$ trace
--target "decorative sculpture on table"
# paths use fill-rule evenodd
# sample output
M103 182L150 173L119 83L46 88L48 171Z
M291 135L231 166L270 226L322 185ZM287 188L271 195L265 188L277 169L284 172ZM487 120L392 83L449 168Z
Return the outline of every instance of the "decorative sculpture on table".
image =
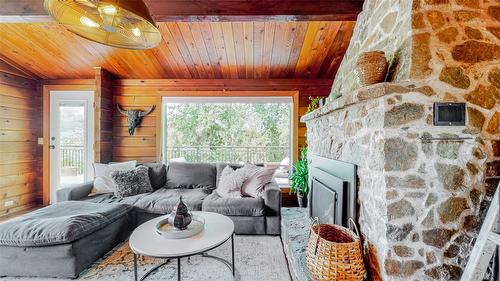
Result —
M195 214L192 215L183 201L181 195L178 204L173 209L169 215L164 216L160 219L156 225L156 232L163 237L167 239L180 239L194 236L203 231L205 225L205 221L203 217Z
M190 224L192 220L192 216L189 212L187 207L182 200L182 196L180 196L179 202L177 206L173 211L170 217L171 217L174 226L178 229L182 230L186 229L189 224Z
M155 105L152 106L148 111L132 110L124 110L117 104L116 106L118 111L122 114L126 116L127 116L128 126L128 131L129 135L133 135L135 131L135 130L140 124L143 117L148 115L155 110Z

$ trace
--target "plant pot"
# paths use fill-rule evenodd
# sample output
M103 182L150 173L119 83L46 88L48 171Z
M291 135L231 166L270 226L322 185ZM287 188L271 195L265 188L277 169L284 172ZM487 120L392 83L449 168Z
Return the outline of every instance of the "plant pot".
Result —
M366 52L360 55L356 64L355 72L362 87L382 82L384 83L388 68L388 64L384 52L380 51L372 51L370 52Z
M307 206L308 199L307 201L307 195L303 195L301 192L297 192L297 198L299 207L304 208L308 207Z

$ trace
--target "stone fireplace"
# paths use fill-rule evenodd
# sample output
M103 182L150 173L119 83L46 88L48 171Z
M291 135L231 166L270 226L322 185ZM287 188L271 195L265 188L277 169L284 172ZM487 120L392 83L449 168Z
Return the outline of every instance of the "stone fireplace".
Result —
M335 79L331 96L326 105L301 118L307 125L309 155L317 155L356 164L359 181L358 191L359 221L369 260L370 273L374 280L456 280L460 277L485 212L500 178L500 3L493 1L459 0L415 0L411 1L383 0L365 0L364 10L359 16L352 40ZM355 62L359 53L379 49L386 53L390 66L387 82L361 88L353 73ZM434 102L465 102L467 109L467 126L433 126L433 106Z

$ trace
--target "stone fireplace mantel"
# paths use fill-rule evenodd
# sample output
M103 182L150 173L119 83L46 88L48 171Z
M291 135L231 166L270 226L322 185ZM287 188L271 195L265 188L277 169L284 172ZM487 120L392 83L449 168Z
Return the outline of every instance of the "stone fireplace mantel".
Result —
M325 106L317 109L312 112L301 117L300 122L306 122L310 120L327 114L333 111L342 109L354 104L356 104L360 102L378 98L386 95L400 93L418 92L428 96L436 95L435 94L431 87L425 86L421 87L417 87L411 83L405 84L400 83L384 82L360 88L352 92L350 95L342 96L338 98L329 98Z
M438 127L432 124L432 108L437 96L430 87L417 87L411 84L391 83L381 83L354 91L351 95L328 101L326 105L304 116L301 121L306 122L309 155L317 155L356 164L358 168L359 187L358 192L359 216L358 220L365 243L372 274L378 276L373 279L394 280L391 276L440 279L443 274L456 278L460 275L470 249L470 242L478 228L481 211L487 206L489 193L483 186L487 156L487 149L478 129L471 126ZM425 140L430 137L439 138L435 141Z

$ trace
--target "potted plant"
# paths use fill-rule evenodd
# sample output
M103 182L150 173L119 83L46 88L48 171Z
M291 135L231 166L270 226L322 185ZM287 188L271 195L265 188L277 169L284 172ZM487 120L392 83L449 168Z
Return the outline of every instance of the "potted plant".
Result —
M309 96L311 97L309 97L310 103L307 108L306 113L307 114L313 111L319 107L320 106L320 100L323 98L318 96L316 97Z
M290 180L292 181L290 189L290 193L296 193L299 205L299 207L307 207L307 196L309 191L308 178L308 172L307 151L307 147L301 148L300 159L296 163L292 165L292 170L290 176Z

